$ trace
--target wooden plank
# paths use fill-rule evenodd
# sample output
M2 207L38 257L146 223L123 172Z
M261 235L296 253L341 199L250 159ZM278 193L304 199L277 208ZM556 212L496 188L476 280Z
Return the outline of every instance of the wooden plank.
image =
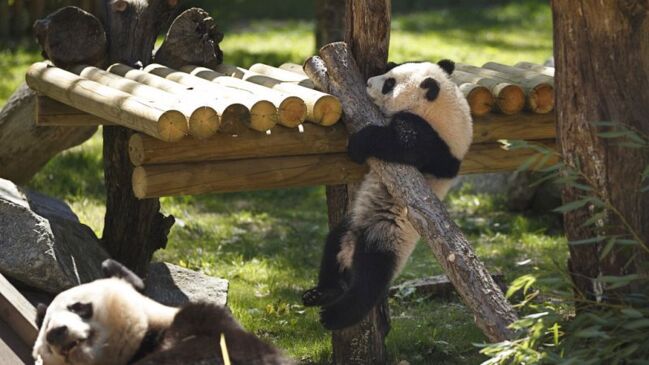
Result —
M253 158L306 155L332 153L346 153L348 134L343 126L323 127L306 123L301 130L277 127L272 130L270 136L252 131L235 136L217 134L203 141L197 141L191 138L186 138L178 142L168 143L140 134L133 135L129 144L129 151L132 163L137 166L144 165L189 162L198 162ZM554 138L556 133L553 114L535 114L525 113L511 116L492 114L476 119L474 126L474 144L495 143L502 139L543 140Z
M343 184L360 181L367 171L367 166L354 163L347 157L346 152L305 156L271 157L254 159L138 166L134 171L132 182L136 198L147 198L178 195L191 195L212 192L230 192L307 186ZM508 151L503 149L499 143L473 145L461 166L461 174L493 172L514 170L537 153L531 150ZM554 141L542 141L544 145L555 148ZM548 164L556 161L551 159Z
M31 346L25 344L6 322L0 320L0 363L3 365L20 365L33 364L34 362L31 356Z
M31 347L37 338L38 329L35 323L36 314L36 310L4 276L0 273L0 320L4 321L15 331L25 344Z
M37 96L36 111L36 126L66 126L70 127L85 126L114 125L114 123L107 121L92 114L86 113L80 110L59 102L48 97L41 95Z

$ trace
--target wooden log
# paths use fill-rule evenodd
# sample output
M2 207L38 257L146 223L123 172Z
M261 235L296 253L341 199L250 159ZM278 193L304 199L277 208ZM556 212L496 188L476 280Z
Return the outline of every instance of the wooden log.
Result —
M161 46L154 54L154 63L162 64L177 69L184 65L193 64L208 67L214 67L221 63L223 59L223 53L218 45L223 40L223 33L219 31L218 27L214 19L205 11L199 8L190 8L179 15L172 23Z
M199 139L208 137L216 132L220 124L220 119L216 110L209 105L209 102L194 98L180 97L162 90L155 88L124 78L112 73L93 67L85 65L79 65L71 68L71 71L82 77L130 94L150 102L158 104L168 109L173 109L181 111L188 119L188 130L190 134Z
M201 142L188 138L172 143L168 143L139 134L132 135L129 145L130 158L134 165L160 164L198 162L269 157L335 153L346 153L348 135L344 127L337 125L330 127L324 127L306 124L302 126L301 130L276 127L269 135L250 131L235 137L219 134ZM501 140L548 140L554 138L556 126L552 115L521 114L514 116L506 116L490 114L474 122L474 145L489 144L488 150ZM488 160L492 154L485 152L485 159L480 161L481 165L488 164L483 169L489 172ZM503 169L515 169L518 159L513 161ZM466 159L475 161L476 155L470 154ZM494 158L511 158L510 154L504 156L498 155ZM481 172L479 166L471 172ZM472 166L470 161L466 167Z
M155 88L186 98L196 98L201 99L207 96L191 88L155 75L118 63L109 67L107 71ZM250 112L248 108L242 104L233 102L225 97L217 95L209 95L209 105L215 109L220 116L220 124L219 131L228 134L236 134L241 133L248 129L247 125L250 125ZM214 125L209 125L205 126L193 126L195 134L201 134L202 138L206 138L213 134L212 130L216 130Z
M319 185L355 181L359 180L367 170L354 163L344 154L326 154L324 155L314 155L252 159L186 164L146 165L137 167L133 174L133 187L136 197L143 198L178 195L192 195L210 192L250 191L257 190Z
M547 113L553 110L554 106L554 93L553 80L547 76L536 74L532 76L521 74L515 74L492 70L464 64L456 64L456 68L461 71L467 72L476 75L487 77L504 82L511 82L521 86L525 92L526 96L526 105L527 109L535 113ZM512 67L516 71L517 69Z
M391 287L388 294L392 297L396 296L405 291L411 292L418 296L424 296L435 299L450 299L455 293L454 287L446 275L438 275L434 276L410 280ZM506 284L504 280L504 275L497 273L491 275L493 279L498 285L503 292L506 292Z
M490 112L493 108L495 102L492 94L490 90L483 86L472 83L465 83L458 86L460 90L466 98L471 110L472 116L477 117L482 116Z
M529 62L525 62L523 61L515 64L514 67L525 70L531 70L547 76L549 76L554 78L555 72L555 68L541 65Z
M132 163L136 166L145 165L195 162L287 156L335 153L345 153L347 146L347 132L343 126L334 126L325 128L320 126L306 124L299 129L276 126L269 134L265 134L249 131L238 136L218 134L204 141L196 141L189 138L173 143L168 143L140 134L134 134L131 138L129 144L129 152Z
M307 77L302 68L302 65L297 64L293 63L284 63L278 67L281 69L287 71L293 72Z
M532 82L544 83L548 83L554 85L554 76L548 76L542 73L530 69L524 70L518 67L506 65L494 62L488 62L483 64L482 68L492 70L514 77L518 79L527 80L535 80Z
M69 6L58 10L45 18L34 23L34 34L42 48L43 55L59 67L66 68L83 63L98 66L102 65L105 59L107 48L107 42L104 28L97 18L80 8Z
M471 83L486 87L490 90L495 99L495 106L504 114L517 114L525 107L525 95L523 90L520 86L509 83L496 80L491 78L478 76L458 70L455 70L451 76L451 79L459 86L460 86L466 83Z
M0 319L8 324L20 337L25 344L32 346L37 338L38 329L35 323L36 315L36 310L8 280L0 273Z
M298 74L268 65L258 63L252 65L249 69L249 71L272 78L281 82L287 83L291 83L295 84L312 89L314 89L313 82L304 74Z
M377 174L397 203L407 208L409 221L426 242L465 303L475 315L476 323L490 341L501 341L510 339L515 335L509 326L516 318L516 314L473 251L472 247L452 220L444 207L432 193L424 178L414 167L403 165L386 163L375 159L368 160L372 173ZM357 131L371 123L385 124L387 122L365 93L365 82L347 44L340 42L330 44L320 49L320 56L327 69L311 73L311 68L320 64L307 61L305 71L318 86L329 85L329 92L339 97L343 103L346 119L346 125L351 132ZM315 78L319 75L328 75L330 79L321 83Z
M226 75L238 78L295 96L302 98L305 102L307 106L307 120L326 126L334 124L339 121L342 114L342 108L338 99L330 95L305 87L289 82L283 82L273 78L233 66L221 64L215 70Z
M55 127L59 126L72 127L87 127L103 125L114 125L114 124L96 116L61 103L48 97L42 96L36 96L36 125L42 127Z
M138 198L144 198L179 195L189 195L216 192L253 191L253 190L322 185L333 185L359 182L368 170L367 166L353 163L345 153L334 153L239 159L231 159L239 156L233 141L223 160L208 162L180 162L138 166L133 175L133 188ZM464 174L509 171L515 170L531 157L539 156L538 152L531 150L506 151L500 143L473 145L462 164L460 173ZM156 148L156 142L149 138L133 137L129 146L132 158L136 162L149 160L166 162L172 158L164 156L164 147L157 143L156 153L140 153L152 147ZM261 148L277 154L284 154L280 146L262 144ZM168 144L172 154L179 153L190 156L189 161L196 161L189 151L179 151ZM536 141L552 148L556 148L553 141ZM554 159L534 168L544 167L557 161ZM245 154L253 155L249 148ZM326 150L332 147L324 146Z
M143 71L178 83L185 86L194 88L197 92L227 96L229 100L236 100L247 107L250 111L250 121L249 128L262 132L270 129L276 125L278 121L277 114L277 108L269 101L250 93L235 88L222 86L194 76L157 64L149 64Z
M187 134L188 122L186 117L178 110L169 110L157 103L145 101L128 94L80 77L72 73L50 65L45 62L34 63L28 70L26 77L27 84L33 89L42 93L58 101L112 122L147 134L159 139L172 142L180 139Z
M298 97L289 95L285 93L267 88L260 85L222 74L207 68L191 65L180 67L181 71L188 73L194 76L208 80L224 86L238 89L255 95L260 98L269 100L274 104L278 111L279 124L290 127L294 127L300 124L305 120L307 113L307 107L304 101Z

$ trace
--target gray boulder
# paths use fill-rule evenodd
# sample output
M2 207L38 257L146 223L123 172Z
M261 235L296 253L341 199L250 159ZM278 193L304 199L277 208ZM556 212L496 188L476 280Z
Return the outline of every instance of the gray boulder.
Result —
M207 302L222 306L227 304L228 280L208 276L203 274L168 263L157 262L150 264L146 280L146 289L145 294L151 298L163 304L171 306L179 306L188 302Z
M78 218L66 203L35 192L25 191L8 180L0 179L0 272L30 286L52 293L57 293L70 287L102 277L101 262L108 257L92 230L79 222Z

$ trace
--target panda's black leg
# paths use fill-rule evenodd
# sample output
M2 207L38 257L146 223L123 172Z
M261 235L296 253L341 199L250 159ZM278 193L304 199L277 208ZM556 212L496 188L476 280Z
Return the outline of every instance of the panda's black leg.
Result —
M327 237L321 262L318 285L306 291L301 298L305 306L318 306L327 305L333 302L341 296L343 292L341 285L342 278L341 269L337 259L338 253L340 252L344 235L347 234L349 225L348 218L345 218L340 224L330 231Z
M332 330L348 327L362 320L367 314L387 293L395 271L396 259L393 253L384 251L372 252L355 252L352 273L351 286L340 299L328 306L324 306L321 311L321 321L325 328Z

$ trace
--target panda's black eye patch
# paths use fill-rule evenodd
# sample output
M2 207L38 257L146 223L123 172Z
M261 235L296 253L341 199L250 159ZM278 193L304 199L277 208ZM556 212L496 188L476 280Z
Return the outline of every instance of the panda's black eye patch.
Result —
M393 78L389 78L385 80L383 85L382 92L383 94L387 94L393 90L396 84L396 80Z
M69 311L70 311L78 315L82 318L84 319L88 319L92 317L93 313L93 308L92 303L85 303L77 302L73 304L72 304L67 307Z
M437 97L440 91L439 84L435 79L428 77L430 78L427 78L421 82L420 87L424 89L427 89L425 96L425 98L429 101L434 101Z

